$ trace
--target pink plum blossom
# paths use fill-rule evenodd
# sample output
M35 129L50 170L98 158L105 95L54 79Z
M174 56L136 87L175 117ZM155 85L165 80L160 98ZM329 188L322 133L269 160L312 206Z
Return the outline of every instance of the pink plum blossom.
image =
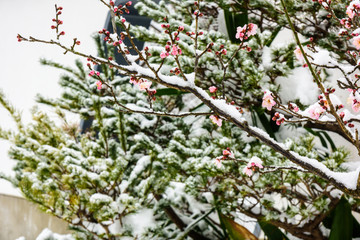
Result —
M222 167L222 163L221 162L222 158L221 157L217 157L215 160L215 164L217 168L218 168Z
M285 122L285 119L283 118L281 118L276 121L276 125L280 126L281 124Z
M152 82L144 81L138 84L139 90L143 90L144 91L148 89L149 89L149 88L152 84Z
M299 107L297 105L293 103L289 103L288 105L288 109L293 111L294 112L298 112L299 111Z
M247 35L250 36L255 35L256 33L256 29L257 31L258 27L256 24L250 23L248 26Z
M96 73L95 72L93 69L91 72L90 70L89 76L92 76Z
M115 41L113 42L113 46L119 46L122 42L122 40L118 40L120 41Z
M237 27L237 32L235 37L237 38L235 39L239 39L242 40L243 39L245 34L243 32L243 28L241 27Z
M354 99L352 106L353 111L355 112L359 112L360 110L360 102L358 102L358 101Z
M182 51L178 46L174 44L172 47L172 49L171 54L175 56L177 55L181 55L182 53Z
M264 94L263 98L262 107L264 107L268 109L270 111L275 104L276 106L276 102L275 102L271 92L265 91Z
M354 17L356 13L360 8L360 2L358 1L352 1L347 8L346 13L349 17L350 19L354 18Z
M256 171L257 168L261 169L263 168L262 161L259 157L253 156L243 170L243 173L249 176L249 177L252 176L254 171Z
M253 172L251 169L246 166L243 170L243 173L249 176L249 177L252 176Z
M352 41L353 44L356 48L358 51L360 48L360 36L355 37L353 39L353 43Z
M222 119L217 116L213 115L211 115L210 118L213 123L218 125L220 128L222 125Z
M234 154L228 149L224 149L226 150L223 150L223 156L226 157L234 158Z
M209 87L210 94L211 93L215 93L217 91L217 87L213 86Z
M325 111L326 110L322 108L319 104L314 104L316 105L311 106L309 110L308 110L310 118L316 119L320 119L319 118Z
M263 164L262 160L258 157L257 156L253 156L250 160L250 161L247 166L250 167L251 165L251 167L255 166L259 168L263 168L262 164Z
M355 97L353 93L353 90L349 88L348 90L350 93L347 99L347 103L350 104L352 104L356 98L356 96L355 98L356 94L356 91L355 93Z
M131 77L129 82L132 84L137 85L139 82L138 81L135 77Z
M160 55L161 58L163 59L167 57L168 55L169 57L169 53L164 51L162 51Z
M354 17L355 13L353 10L354 9L349 8L351 7L349 5L346 11L346 13L349 17L350 18L352 19Z
M236 39L240 39L241 40L246 39L251 36L256 34L256 31L258 27L256 24L250 23L248 25L246 24L242 27L237 27L237 31L236 36L235 34Z
M102 82L101 81L97 81L96 83L97 87L98 90L102 89Z
M302 53L300 47L299 49L298 45L294 51L294 53L297 59L300 61L304 59L304 57Z
M358 91L353 91L352 89L348 89L348 90L350 93L348 98L347 101L348 104L351 104L351 106L354 112L359 112L360 110L360 95Z
M280 126L281 124L285 122L285 116L282 114L278 112L276 112L272 118L272 120L276 122L276 124Z

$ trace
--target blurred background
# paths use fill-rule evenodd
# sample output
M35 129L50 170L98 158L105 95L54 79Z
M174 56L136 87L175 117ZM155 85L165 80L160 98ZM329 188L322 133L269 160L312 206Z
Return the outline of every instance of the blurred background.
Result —
M99 1L78 0L74 1L68 0L40 0L26 1L16 0L12 1L4 0L0 0L0 21L2 32L0 40L0 64L1 68L0 73L0 88L5 94L7 98L17 109L21 111L24 122L29 122L31 119L30 109L36 104L34 100L36 94L39 93L45 96L54 97L60 96L60 89L57 83L60 75L63 74L59 70L41 65L38 59L43 58L55 60L65 65L71 66L78 57L70 53L64 54L62 49L52 46L35 43L23 42L18 42L16 37L18 33L25 37L31 36L46 40L55 39L55 31L49 27L54 24L51 20L55 17L55 3L64 8L59 18L64 22L61 30L65 31L62 41L70 46L76 36L81 41L81 45L77 46L77 50L96 55L97 51L91 36L104 27L107 12L107 8ZM0 171L10 174L13 164L7 157L7 150L9 146L6 142L0 140ZM6 128L15 129L15 126L9 115L4 109L0 108L0 127ZM0 180L0 193L18 194L6 181Z
M22 112L22 118L25 123L31 121L30 109L35 105L35 95L39 93L45 96L54 97L60 96L60 89L57 83L62 72L53 68L42 66L39 61L40 57L54 60L65 65L71 66L78 57L70 53L64 54L62 49L53 46L17 41L17 33L27 38L31 36L46 40L55 39L55 30L51 30L52 20L55 16L55 4L64 8L59 18L64 22L60 29L66 33L62 38L62 42L70 46L75 37L81 41L81 45L77 46L77 50L87 53L96 55L96 48L91 36L104 27L107 13L107 7L97 0L90 1L86 0L34 0L30 1L18 0L0 0L0 22L2 31L0 41L0 88L5 94L7 98L16 108ZM19 211L17 201L21 194L6 181L0 179L0 195L6 197L5 201L13 205L7 208L0 202L7 213L1 212L0 214L13 215L14 211ZM4 141L0 140L0 172L10 176L15 162L10 160L7 155L9 144ZM0 127L7 129L15 129L15 125L6 111L0 107ZM15 239L7 235L12 231L2 224L0 238L5 240L4 236L10 237L6 239ZM21 236L21 227L12 230L15 235ZM32 212L29 216L34 216L38 213ZM25 213L21 218L26 221ZM80 121L73 117L72 121ZM12 207L16 208L11 212ZM38 218L46 217L42 215ZM49 220L44 222L48 224Z

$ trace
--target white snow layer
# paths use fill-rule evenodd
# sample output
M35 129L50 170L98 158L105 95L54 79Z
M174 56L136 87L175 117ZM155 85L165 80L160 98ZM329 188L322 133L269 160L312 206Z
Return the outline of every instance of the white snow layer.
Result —
M36 239L37 240L50 240L48 239L57 240L76 240L70 235L72 234L63 235L57 234L52 232L50 229L46 228L45 228ZM22 239L25 240L25 238Z

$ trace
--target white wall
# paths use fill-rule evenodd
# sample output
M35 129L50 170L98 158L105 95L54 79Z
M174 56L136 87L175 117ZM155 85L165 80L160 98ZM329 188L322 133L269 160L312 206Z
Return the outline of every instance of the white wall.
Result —
M14 240L23 237L28 240L35 240L38 235L43 231L43 229L47 228L58 234L66 234L71 233L68 229L68 224L64 221L48 214L46 214L38 209L38 206L22 198L1 194L0 195L0 203L2 207L0 209L0 227L1 225L0 238L2 240Z

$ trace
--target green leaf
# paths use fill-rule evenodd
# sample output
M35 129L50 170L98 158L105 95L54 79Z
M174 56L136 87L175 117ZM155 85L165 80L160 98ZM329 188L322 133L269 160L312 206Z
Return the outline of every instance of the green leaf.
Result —
M306 130L315 136L319 137L320 140L323 147L328 148L328 143L327 145L326 141L327 140L331 147L332 151L336 151L336 147L330 136L329 136L327 132L323 131L317 131L317 132L309 128L305 128ZM324 136L324 137L322 136L323 134ZM326 138L326 140L324 139Z
M192 112L205 105L204 103L201 103L195 107L190 109L189 111Z
M352 216L353 218L353 229L352 236L353 238L358 237L360 237L360 225L358 221L356 220L354 216Z
M183 92L175 89L169 88L163 88L161 89L157 89L156 96L172 95L176 95L187 94L187 92Z
M323 221L323 224L326 228L331 229L334 221L336 209L337 207L333 209ZM352 229L352 238L359 237L360 237L360 225L358 221L357 221L353 215L351 215L352 219L352 224L353 222ZM343 204L344 206L344 203Z
M200 221L204 219L211 213L216 209L214 208L211 209L206 213L198 218L184 229L183 232L174 240L181 240L185 239L185 238L189 233Z
M251 113L251 117L254 125L257 126L258 126L257 119L257 117L260 121L265 130L270 136L271 137L276 140L275 133L276 132L279 130L279 126L273 121L266 116L264 112L264 109L260 107L253 107ZM255 114L256 112L256 116Z
M329 240L350 240L352 239L353 229L354 220L351 212L351 207L347 200L343 197L340 201L338 205L336 207L334 211L334 218L331 226L331 230Z
M278 228L275 226L267 222L263 221L260 221L258 222L265 234L269 240L288 240L287 236Z
M274 121L268 119L264 113L259 113L259 111L256 112L259 118L261 123L265 129L266 131L270 136L271 137L276 140L275 133L276 132L277 132L279 128L280 127L275 124L274 125Z
M331 146L332 150L332 151L336 151L336 147L330 136L329 136L327 132L323 131L321 131L321 132L325 137L328 141Z
M229 234L230 238L233 240L257 240L259 239L244 227L240 225L233 220L232 219L220 214L220 217L222 222L225 226L226 229Z
M305 128L306 130L315 136L319 137L321 143L323 147L328 148L328 146L324 138L320 133L321 132L317 132L309 128Z

